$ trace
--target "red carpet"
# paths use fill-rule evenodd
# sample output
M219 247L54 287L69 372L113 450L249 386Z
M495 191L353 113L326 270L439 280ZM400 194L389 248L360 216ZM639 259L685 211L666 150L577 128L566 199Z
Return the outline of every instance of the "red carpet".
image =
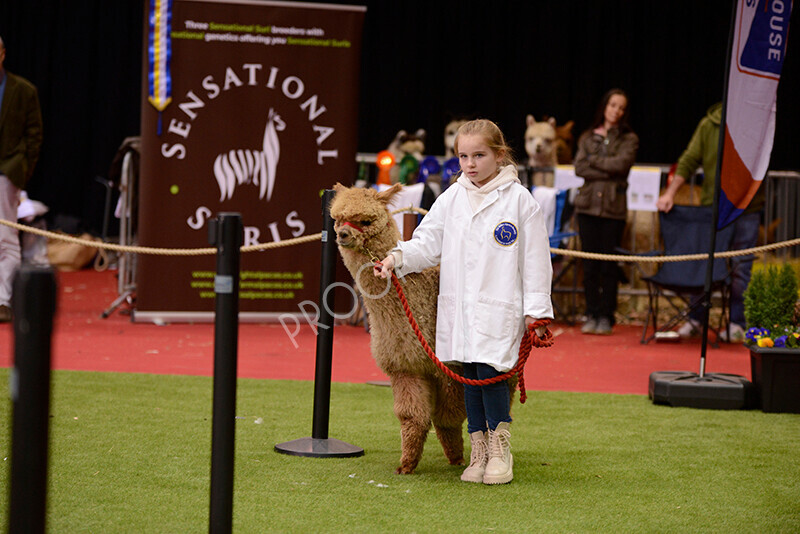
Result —
M58 272L58 308L53 337L53 365L56 369L212 376L213 372L214 324L172 324L164 326L135 323L117 311L104 320L100 315L117 297L115 272ZM617 326L613 336L583 336L578 327L556 322L552 327L556 340L554 347L536 350L526 365L526 382L528 390L546 390L646 394L650 372L668 370L699 371L700 339L664 344L640 345L641 326ZM238 371L240 377L255 378L314 380L316 338L310 326L305 326L293 337L278 324L241 324L239 331ZM369 336L362 327L336 326L334 334L332 378L339 382L362 382L387 379L372 362L369 346ZM741 345L722 344L720 349L708 348L706 371L738 374L750 378L749 351ZM0 356L0 366L10 367L13 359L13 333L11 325L0 325L0 345L7 348Z

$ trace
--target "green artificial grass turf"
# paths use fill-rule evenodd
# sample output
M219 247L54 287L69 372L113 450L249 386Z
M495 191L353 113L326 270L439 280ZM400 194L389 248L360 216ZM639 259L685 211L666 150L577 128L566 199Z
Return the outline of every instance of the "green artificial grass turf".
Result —
M759 411L716 411L655 406L643 396L546 392L530 392L526 405L514 404L512 434L515 479L502 487L460 482L461 467L448 466L434 434L430 435L423 459L415 475L394 475L400 452L399 424L393 415L390 388L356 384L332 384L330 436L364 448L364 457L343 459L298 457L274 453L274 444L310 436L314 385L310 382L239 379L235 467L234 532L800 532L800 415L763 413ZM179 533L208 531L211 434L212 378L58 371L53 376L48 512L49 532L149 532ZM0 496L0 524L7 524L11 402L0 402L0 417L7 427L0 437L0 479L5 489ZM0 369L0 390L8 400L8 369Z

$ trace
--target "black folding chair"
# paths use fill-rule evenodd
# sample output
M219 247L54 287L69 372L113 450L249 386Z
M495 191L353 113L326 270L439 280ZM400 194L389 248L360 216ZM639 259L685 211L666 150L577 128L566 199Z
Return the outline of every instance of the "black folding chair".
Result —
M702 308L707 265L707 260L673 261L662 263L655 274L643 278L647 283L649 304L646 322L643 329L641 343L646 344L660 333L670 331L679 324L689 318L691 311ZM660 232L664 248L660 253L669 256L709 252L712 217L711 207L689 206L674 206L669 212L660 214ZM716 327L709 324L709 328L719 339L719 332L728 326L730 313L729 307L731 280L730 262L723 258L715 258L714 262L711 291L721 297L722 312ZM716 233L715 252L728 251L733 235L733 224ZM672 316L659 326L659 306L662 301L667 301ZM653 332L647 335L652 323Z

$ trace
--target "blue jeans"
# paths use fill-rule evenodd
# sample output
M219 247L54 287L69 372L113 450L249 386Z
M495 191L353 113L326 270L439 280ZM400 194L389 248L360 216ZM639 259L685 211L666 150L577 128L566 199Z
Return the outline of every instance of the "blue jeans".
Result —
M749 283L754 259L754 255L731 257L732 272L731 293L731 323L735 323L744 328L746 324L744 313L744 299L743 294ZM742 214L735 220L733 238L731 243L730 250L740 250L754 247L757 243L761 212ZM697 321L702 321L702 307L698 307L690 313L691 318ZM695 298L702 299L702 293Z
M493 384L481 386L464 385L465 401L469 433L480 431L487 431L487 424L489 429L494 430L500 422L511 422L510 411L510 403L511 395L507 380ZM476 380L482 380L492 378L502 374L488 364L478 363L463 363L463 373L465 378Z

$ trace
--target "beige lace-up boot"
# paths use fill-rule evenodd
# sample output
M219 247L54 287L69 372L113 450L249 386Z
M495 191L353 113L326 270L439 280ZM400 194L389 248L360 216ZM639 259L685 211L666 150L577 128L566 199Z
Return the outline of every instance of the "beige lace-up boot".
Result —
M461 476L461 481L480 483L484 481L484 471L488 461L488 447L487 434L483 431L477 431L470 434L471 449L470 462L469 466L465 469Z
M488 437L489 446L489 459L484 471L483 484L502 484L510 482L513 477L513 458L511 453L510 436L510 425L506 422L500 422L495 430L488 430L489 438Z

